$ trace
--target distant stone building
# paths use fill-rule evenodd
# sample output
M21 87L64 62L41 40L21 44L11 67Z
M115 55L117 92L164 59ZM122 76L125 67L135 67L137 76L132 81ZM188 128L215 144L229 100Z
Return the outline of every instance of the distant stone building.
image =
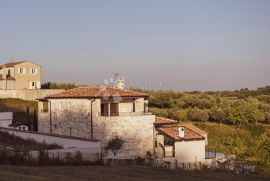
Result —
M125 141L123 148L120 150L119 155L128 156L146 156L147 152L153 154L154 150L154 126L155 116L148 112L148 96L142 93L111 87L82 87L69 90L59 94L45 97L45 99L39 102L39 112L38 116L39 120L38 127L39 132L50 133L54 134L96 139L101 140L103 151L110 139L117 135L123 138Z
M0 66L0 89L4 90L19 89L40 89L41 87L41 67L38 65L29 61L18 61L16 62L12 62L4 64Z
M29 129L28 124L27 124L20 122L15 122L11 124L10 123L9 128L11 128L24 131L29 131Z

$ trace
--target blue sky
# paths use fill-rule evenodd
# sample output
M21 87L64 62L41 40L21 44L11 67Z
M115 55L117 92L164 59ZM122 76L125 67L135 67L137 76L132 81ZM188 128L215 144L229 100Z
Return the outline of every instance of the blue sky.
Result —
M25 59L41 64L43 68L43 81L70 82L93 84L101 84L103 80L111 77L117 72L123 75L135 85L139 83L147 84L150 88L184 90L224 90L244 88L254 88L270 84L270 1L266 0L179 0L92 0L43 0L0 0L0 63ZM154 83L159 82L158 86L152 87Z

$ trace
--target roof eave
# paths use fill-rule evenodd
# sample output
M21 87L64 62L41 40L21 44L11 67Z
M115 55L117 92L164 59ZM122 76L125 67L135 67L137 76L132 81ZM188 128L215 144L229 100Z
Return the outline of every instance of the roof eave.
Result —
M95 98L96 99L105 97L103 96L62 96L64 97L58 96L60 97L44 97L44 99L91 99ZM139 95L135 96L108 96L111 97L117 97L132 98L136 97L139 98L137 97L142 98L146 98L150 96L147 95Z

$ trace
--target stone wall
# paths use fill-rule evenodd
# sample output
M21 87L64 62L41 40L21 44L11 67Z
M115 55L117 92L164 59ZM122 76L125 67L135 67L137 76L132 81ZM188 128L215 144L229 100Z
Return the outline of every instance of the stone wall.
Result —
M13 80L0 80L0 90L5 89L5 90L7 89L11 90L9 89L15 89L15 81Z
M97 117L93 122L94 130L93 134L95 139L101 140L102 145L103 149L107 145L108 141L116 135L122 137L125 142L121 150L120 155L138 156L145 157L147 152L153 153L154 145L153 147L154 142L153 137L153 124L155 119L155 115L145 115L143 116L128 116L106 117Z
M31 90L23 89L21 90L0 90L0 98L17 98L25 100L32 101L37 99L41 99L49 95L57 94L62 92L65 90L61 89L41 89Z
M144 100L142 97L137 103L142 105L137 105L138 109L136 109L137 113L124 114L121 116L100 116L101 99L96 99L93 103L93 138L101 140L103 149L110 139L115 135L122 136L125 141L121 154L126 155L141 156L145 156L147 151L153 153L153 124L155 119L154 115L143 114L142 112L144 105ZM85 138L91 138L91 100L87 99L51 99L52 133L57 134L82 137ZM50 133L50 112L42 112L42 106L39 102L39 131ZM130 111L130 104L126 103L120 103L121 111Z
M50 101L51 103L52 133L56 134L74 136L89 138L91 137L91 101L87 99L51 99ZM39 123L38 127L40 132L50 132L50 113L45 111L45 113L41 111L42 109L39 103L39 112L38 117L39 119ZM97 106L98 101L93 102L93 108L99 107ZM49 105L50 107L50 102Z
M49 150L45 150L49 158L64 161L70 161L66 159L73 158L78 159L78 157L77 155L79 151L81 155L81 158L79 158L83 161L94 162L100 161L101 157L100 149L94 148L70 148L68 149L61 149ZM39 159L40 151L31 151L27 153L31 156L32 159L36 159L37 160Z

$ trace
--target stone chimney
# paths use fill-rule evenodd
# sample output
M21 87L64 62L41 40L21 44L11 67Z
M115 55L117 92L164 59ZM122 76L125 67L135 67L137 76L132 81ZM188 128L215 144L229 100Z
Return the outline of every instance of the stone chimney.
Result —
M180 127L178 128L179 136L180 138L184 138L185 136L185 131L184 127Z

